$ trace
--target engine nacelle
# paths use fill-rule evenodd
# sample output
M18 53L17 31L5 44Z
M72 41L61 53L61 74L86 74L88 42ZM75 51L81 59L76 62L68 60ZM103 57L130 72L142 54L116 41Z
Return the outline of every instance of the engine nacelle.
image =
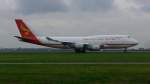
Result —
M74 44L74 47L77 49L81 49L85 47L85 45L83 44Z
M98 45L94 45L82 44L74 44L74 48L79 49L83 50L82 49L93 51L99 51L100 50L100 46Z
M100 50L100 46L98 45L88 45L88 50L95 51L99 51Z

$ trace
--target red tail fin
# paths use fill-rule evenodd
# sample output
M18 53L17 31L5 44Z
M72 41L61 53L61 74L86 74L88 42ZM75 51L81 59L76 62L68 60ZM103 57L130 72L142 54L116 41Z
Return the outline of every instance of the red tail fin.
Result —
M18 28L23 39L24 38L29 39L33 42L30 43L34 43L39 44L40 43L38 39L37 38L28 27L23 21L24 20L18 19L15 20Z

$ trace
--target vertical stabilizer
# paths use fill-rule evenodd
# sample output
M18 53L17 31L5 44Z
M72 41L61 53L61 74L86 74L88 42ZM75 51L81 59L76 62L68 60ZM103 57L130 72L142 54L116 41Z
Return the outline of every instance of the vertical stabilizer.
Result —
M24 20L19 19L15 19L15 21L16 23L22 38L28 39L32 41L31 43L39 44L40 43L38 39L34 34L29 28L23 21Z

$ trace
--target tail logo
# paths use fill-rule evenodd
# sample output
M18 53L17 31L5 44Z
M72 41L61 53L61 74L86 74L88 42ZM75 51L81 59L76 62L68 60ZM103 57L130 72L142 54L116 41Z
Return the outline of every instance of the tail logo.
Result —
M25 34L23 35L30 36L30 33L28 32L30 32L27 28L23 26L23 24L20 25L22 29L22 32Z

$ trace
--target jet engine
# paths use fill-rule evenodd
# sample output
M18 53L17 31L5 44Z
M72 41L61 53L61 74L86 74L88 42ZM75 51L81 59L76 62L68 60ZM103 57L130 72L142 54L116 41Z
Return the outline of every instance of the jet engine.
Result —
M88 45L88 50L95 51L99 51L100 50L100 46L98 45Z
M78 44L74 44L74 48L79 49L83 49L85 46L85 44L81 44L77 43Z

